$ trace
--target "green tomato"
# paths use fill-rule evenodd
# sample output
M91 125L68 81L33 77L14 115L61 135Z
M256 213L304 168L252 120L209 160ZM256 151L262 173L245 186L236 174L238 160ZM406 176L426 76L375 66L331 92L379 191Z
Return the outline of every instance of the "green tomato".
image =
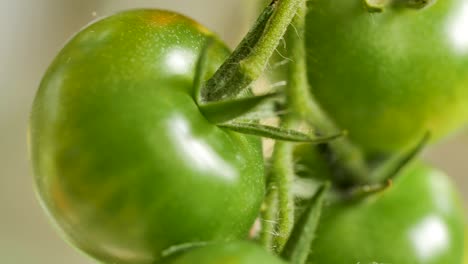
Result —
M227 241L247 237L249 229L257 216L264 194L263 158L260 139L221 129L207 120L200 111L192 95L197 61L208 38L214 37L209 31L194 21L178 14L155 10L133 10L110 16L87 27L69 41L53 62L43 79L34 102L30 123L30 146L37 190L42 204L71 243L88 254L102 261L112 263L156 263L162 251L172 246L203 241ZM218 39L210 50L207 64L210 75L214 72L230 52Z
M424 9L418 10L396 6L385 8L382 13L370 13L363 7L364 0L312 0L307 2L309 11L306 20L306 40L308 76L312 91L321 105L335 122L342 128L348 130L350 138L371 154L383 154L392 152L421 139L426 131L430 131L433 138L437 139L463 126L468 120L468 0L439 0Z
M285 262L267 252L259 246L251 242L243 241L236 241L236 242L216 244L206 246L193 249L172 260L167 262L167 264L198 264L196 263L205 264L285 264Z
M462 264L463 252L463 230L464 226L463 213L458 196L448 177L439 171L423 165L413 165L398 176L393 185L387 190L363 200L356 202L338 202L332 203L325 207L308 262L312 264L333 263L360 263L364 264L379 263L418 264Z

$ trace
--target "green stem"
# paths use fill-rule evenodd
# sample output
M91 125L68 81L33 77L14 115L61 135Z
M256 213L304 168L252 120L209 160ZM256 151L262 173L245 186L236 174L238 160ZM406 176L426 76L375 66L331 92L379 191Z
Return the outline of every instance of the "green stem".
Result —
M305 56L304 33L306 9L306 1L302 0L297 10L297 14L294 19L286 35L286 44L289 60L287 75L286 100L286 107L291 110L291 114L286 115L281 121L283 127L287 129L293 129L297 120L305 120L315 127L322 133L336 133L337 128L324 113L316 103L310 92L307 76ZM276 253L280 253L288 240L294 225L294 197L291 190L292 182L294 178L293 147L292 143L282 142L276 142L272 158L271 188L273 186L277 188L278 196L278 212L276 228L277 236L273 236L273 249ZM367 174L367 168L361 155L347 140L339 139L334 142L329 143L333 153L338 159L338 163L333 165L343 164L349 174L356 178L354 181L364 181Z
M304 41L305 37L305 19L307 11L306 3L302 2L300 7L290 29L286 35L286 44L288 56L291 60L289 64L288 91L288 105L292 111L298 114L299 118L306 121L316 129L318 133L323 134L335 133L340 130L323 111L315 99L311 92L307 77L306 50ZM346 138L341 138L327 144L334 157L335 162L332 166L346 172L342 177L346 181L350 180L355 183L366 182L369 172L363 153Z
M302 0L273 0L260 16L254 26L231 55L211 78L207 81L203 90L203 99L206 101L217 101L229 97L233 97L249 87L249 85L261 75L266 67L269 59L275 50L293 18L297 10L297 6Z
M273 239L276 233L276 226L278 207L278 192L276 186L268 184L269 188L264 202L264 207L261 212L261 219L262 227L260 233L260 242L267 250L271 252L273 248Z
M276 236L273 237L273 251L276 253L280 253L287 241L294 225L294 197L292 191L292 185L294 177L293 144L288 142L276 141L272 157L272 180L278 192L278 217L276 225ZM282 119L282 126L288 128L293 127L293 121L292 116Z
M277 188L278 196L278 208L277 221L275 229L277 235L273 237L273 251L278 254L280 253L288 240L294 225L294 197L292 191L292 184L294 177L293 144L286 142L276 142L272 157L272 165L271 184ZM289 91L296 89L295 86L300 85L301 79L298 80L295 71L297 66L293 61L297 58L291 57L292 62L289 65L287 77L286 98L286 105L291 108L294 103L294 99ZM294 128L296 121L296 114L293 110L291 113L284 116L281 121L281 126L287 129ZM305 12L305 5L306 1L302 0L299 4L299 9L295 12Z

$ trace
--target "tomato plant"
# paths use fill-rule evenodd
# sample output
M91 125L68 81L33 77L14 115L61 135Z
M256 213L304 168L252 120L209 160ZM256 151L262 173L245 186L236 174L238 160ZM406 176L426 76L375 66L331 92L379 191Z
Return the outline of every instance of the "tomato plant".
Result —
M389 189L366 199L355 202L335 202L324 208L322 218L318 228L317 234L308 263L426 263L430 264L461 263L463 254L463 212L456 192L447 176L439 171L424 165L416 164L403 172Z
M445 175L420 163L408 166L426 143L428 130L438 138L462 126L468 119L468 42L464 37L467 0L427 1L272 0L265 8L252 28L232 53L209 31L191 19L168 11L143 9L122 12L93 23L74 36L60 52L44 76L34 102L30 122L30 142L37 192L43 205L67 240L86 253L105 263L162 263L173 264L196 263L284 263L283 259L296 264L315 263L458 263L462 260L463 230L462 212L455 190ZM281 76L285 87L263 95L252 95L250 86L261 74L288 27L283 48L287 60L276 63L288 67ZM265 198L264 163L260 140L252 135L278 140L268 162L268 192ZM263 114L256 110L280 117L280 127L264 125L256 119ZM260 228L251 233L267 250L245 240L260 212ZM367 155L395 152L390 158L380 159ZM309 185L299 186L296 176L309 178ZM255 109L272 98L278 98L264 109ZM396 177L395 184L390 187L380 182ZM340 132L340 127L349 131L352 142ZM297 147L286 141L309 143Z
M401 5L383 7L382 12L371 12L364 7L365 2L376 3L380 1L350 0L313 0L308 2L305 43L307 51L307 68L310 86L317 100L330 116L340 127L349 131L349 137L370 154L396 151L421 138L426 131L430 131L433 138L437 139L463 126L468 119L468 41L466 37L468 30L468 2L464 0L412 1L398 1ZM436 2L422 9L413 9L410 3L428 3ZM402 6L405 2L410 6Z
M167 262L167 264L193 264L195 263L212 264L281 264L285 262L274 256L268 253L258 245L256 245L251 242L241 241L218 244L213 244L189 250L173 260Z
M228 49L204 27L185 17L171 12L154 10L134 10L120 13L94 23L81 31L69 41L53 62L43 79L34 102L30 123L31 150L37 190L43 205L71 243L99 260L114 263L153 263L159 259L162 251L176 245L200 241L222 241L244 238L258 213L264 190L263 161L259 139L225 130L208 121L200 111L193 96L197 62L208 39L215 39L208 52L206 65L208 75L213 74L229 53Z

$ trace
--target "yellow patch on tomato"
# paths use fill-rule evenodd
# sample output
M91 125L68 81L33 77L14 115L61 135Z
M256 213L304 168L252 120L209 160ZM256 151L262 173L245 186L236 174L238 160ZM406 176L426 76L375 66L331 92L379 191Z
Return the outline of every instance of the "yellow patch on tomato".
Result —
M154 24L160 26L158 27L162 27L175 23L180 22L181 18L181 16L177 14L172 13L160 12L156 12L155 14L151 16L151 20Z
M163 12L161 13L155 14L151 17L151 21L156 25L160 27L162 27L177 23L185 22L197 29L197 30L205 35L212 35L212 33L207 28L193 20L190 19L176 13Z

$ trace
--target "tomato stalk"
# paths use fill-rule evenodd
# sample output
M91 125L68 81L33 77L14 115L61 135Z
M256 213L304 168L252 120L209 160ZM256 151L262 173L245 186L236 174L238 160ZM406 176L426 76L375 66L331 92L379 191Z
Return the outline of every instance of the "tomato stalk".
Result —
M303 1L297 10L297 14L290 29L286 35L286 43L289 61L286 93L288 108L297 115L297 119L304 120L311 126L315 128L318 134L326 134L335 133L340 130L323 111L311 93L307 77L306 50L304 45L305 23L305 18L307 11L306 3ZM368 181L369 173L369 169L365 160L364 154L346 138L340 138L327 144L334 161L333 166L339 181L344 181L358 183L364 183Z
M207 59L212 48L213 38L208 38L198 60L192 96L206 119L220 127L244 134L249 134L279 140L298 142L305 142L321 144L342 136L338 134L322 137L306 134L293 130L262 125L257 122L248 119L241 122L237 121L266 101L279 95L279 93L272 93L253 97L250 90L244 88L249 88L250 83L260 75L268 61L272 51L265 50L265 45L276 45L284 32L283 24L290 20L294 2L275 0L268 5L260 16L257 22L238 47L216 72L210 80L204 85L203 81L207 74ZM255 74L246 74L250 72Z
M294 197L292 191L292 184L294 177L293 144L288 142L277 141L275 145L272 157L271 156L272 162L270 187L277 190L278 207L275 231L272 240L272 250L276 253L280 253L288 239L294 224ZM295 120L291 118L285 118L282 122L282 126L294 128Z
M304 36L305 18L307 11L306 1L302 1L289 29L286 34L286 44L289 61L287 70L286 107L290 109L291 113L284 116L281 120L282 127L289 129L295 129L301 120L305 121L311 126L316 128L317 134L328 133L339 131L338 127L325 114L315 100L310 91L307 76L306 55L304 43ZM261 238L264 245L277 253L281 252L291 233L294 223L294 198L291 189L294 178L293 145L288 142L276 142L272 158L271 172L268 189L270 190L265 201L267 209L262 217L269 218L274 215L269 207L277 205L277 214L273 222L277 224L272 228L270 222L262 232ZM358 184L367 182L370 174L363 154L345 138L326 143L335 161L332 165L335 170L337 179L331 179L337 182L343 181Z
M270 179L268 188L276 191L269 193L270 196L266 198L267 208L275 201L271 196L277 196L278 202L278 209L274 233L269 230L263 230L263 242L273 241L271 245L265 244L265 246L270 246L273 251L280 253L286 243L293 228L294 222L294 197L291 189L294 178L293 145L287 142L276 142L272 157L272 163ZM298 86L307 85L307 80L301 76L305 69L300 69L306 65L299 63L301 59L295 55L301 54L291 52L290 57L291 61L288 65L286 96L286 104L293 109L295 106L296 94L292 92ZM286 128L292 128L296 127L298 122L296 113L293 111L281 119L282 126ZM306 2L302 1L292 24L298 24L301 16L304 16L306 11ZM286 36L288 48L289 44L296 45L299 41L294 40L291 44L289 35L292 31L290 27ZM293 51L296 47L291 47Z
M278 208L278 189L274 185L270 183L272 177L269 177L267 184L268 188L267 189L267 193L264 201L264 205L261 211L261 228L260 235L259 239L261 244L268 250L272 252L274 247L273 243L273 239L276 234L276 227Z
M211 78L206 82L202 92L202 99L206 101L217 101L229 97L234 97L244 90L248 88L250 84L262 74L271 56L275 50L293 18L296 12L298 5L302 0L274 0L265 9L258 19L253 27L231 55Z

